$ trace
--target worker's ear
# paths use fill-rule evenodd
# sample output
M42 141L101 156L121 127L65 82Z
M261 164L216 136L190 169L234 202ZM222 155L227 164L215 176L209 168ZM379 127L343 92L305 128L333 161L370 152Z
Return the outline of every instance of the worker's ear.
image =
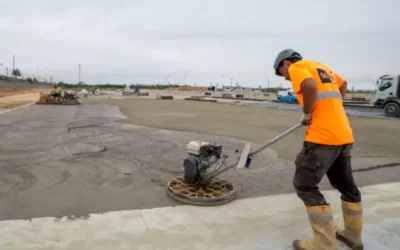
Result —
M288 68L291 64L291 62L287 60L284 60L283 62L283 66L286 68Z

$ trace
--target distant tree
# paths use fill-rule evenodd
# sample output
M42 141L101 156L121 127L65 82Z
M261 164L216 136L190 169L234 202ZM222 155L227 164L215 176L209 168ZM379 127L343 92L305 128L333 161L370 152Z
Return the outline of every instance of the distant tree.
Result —
M22 76L21 71L17 68L13 70L12 71L12 75L15 77L21 77Z

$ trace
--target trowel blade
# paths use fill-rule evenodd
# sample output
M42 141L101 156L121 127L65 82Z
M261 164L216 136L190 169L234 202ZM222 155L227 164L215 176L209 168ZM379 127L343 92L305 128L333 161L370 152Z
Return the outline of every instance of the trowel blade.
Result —
M248 158L251 148L251 143L246 143L244 147L243 151L237 165L236 169L241 169L246 167L247 158Z

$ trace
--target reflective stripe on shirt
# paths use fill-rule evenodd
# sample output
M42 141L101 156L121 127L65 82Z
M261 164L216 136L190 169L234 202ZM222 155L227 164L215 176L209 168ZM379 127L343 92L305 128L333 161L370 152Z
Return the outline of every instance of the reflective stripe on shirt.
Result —
M326 92L322 92L317 95L317 100L320 100L330 98L335 98L342 99L342 95L338 92L332 91L324 91Z

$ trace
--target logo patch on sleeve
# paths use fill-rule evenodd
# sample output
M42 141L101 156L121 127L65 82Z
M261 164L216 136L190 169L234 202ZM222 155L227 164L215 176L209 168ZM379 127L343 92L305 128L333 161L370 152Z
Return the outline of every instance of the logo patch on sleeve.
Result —
M332 83L332 80L329 74L323 69L317 68L317 71L320 79L322 83Z

